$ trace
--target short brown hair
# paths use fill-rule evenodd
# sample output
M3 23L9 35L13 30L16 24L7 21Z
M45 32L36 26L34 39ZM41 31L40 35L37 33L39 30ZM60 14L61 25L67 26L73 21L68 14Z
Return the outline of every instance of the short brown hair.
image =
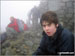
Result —
M47 12L43 14L40 21L40 22L42 26L42 22L45 21L49 23L49 24L54 23L54 24L58 24L58 20L57 15L55 12L51 11L47 11Z

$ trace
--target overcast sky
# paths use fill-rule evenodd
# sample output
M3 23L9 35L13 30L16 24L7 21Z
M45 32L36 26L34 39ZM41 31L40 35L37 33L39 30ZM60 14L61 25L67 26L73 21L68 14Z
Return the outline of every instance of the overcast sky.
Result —
M24 20L24 23L25 21L28 17L27 16L29 12L31 9L32 8L35 6L37 6L41 3L38 1L1 1L1 31L4 32L6 27L9 23L10 22L9 18L12 16L15 16L13 17L18 18Z

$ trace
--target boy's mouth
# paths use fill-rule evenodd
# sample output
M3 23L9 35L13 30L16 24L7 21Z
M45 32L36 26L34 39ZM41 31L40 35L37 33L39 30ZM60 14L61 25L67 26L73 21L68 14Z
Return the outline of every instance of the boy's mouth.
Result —
M47 32L47 34L51 34L51 32Z

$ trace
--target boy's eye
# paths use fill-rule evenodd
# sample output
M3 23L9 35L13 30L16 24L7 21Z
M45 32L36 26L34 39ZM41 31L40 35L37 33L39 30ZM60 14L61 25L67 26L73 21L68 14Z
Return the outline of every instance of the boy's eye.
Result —
M51 26L49 23L48 26Z

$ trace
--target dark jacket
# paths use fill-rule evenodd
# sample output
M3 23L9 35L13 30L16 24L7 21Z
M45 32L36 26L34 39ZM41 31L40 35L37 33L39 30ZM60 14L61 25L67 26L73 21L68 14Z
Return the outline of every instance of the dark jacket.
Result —
M65 29L60 25L59 25L56 31L56 32L53 37L50 37L45 34L45 32L43 32L43 37L41 41L40 45L34 54L35 55L55 55L59 53L60 52L74 52L74 36L73 35L69 30Z

